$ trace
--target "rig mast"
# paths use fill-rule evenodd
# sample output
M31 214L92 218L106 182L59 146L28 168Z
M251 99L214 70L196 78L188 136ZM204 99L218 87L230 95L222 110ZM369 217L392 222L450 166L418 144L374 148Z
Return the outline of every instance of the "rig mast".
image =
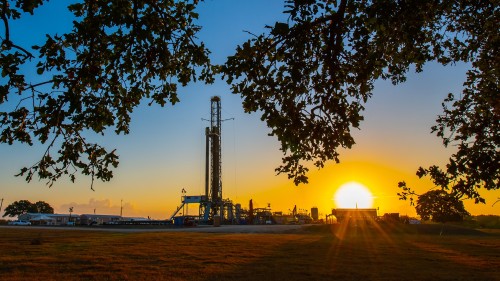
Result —
M211 217L218 215L222 215L220 212L223 206L222 193L222 186L221 173L222 169L221 152L221 100L219 96L215 96L211 98L211 113L210 128L206 128L208 135L207 140L211 143L206 145L210 147L210 183L209 194L206 195L211 204Z
M232 223L235 219L235 211L232 201L228 199L223 199L222 190L222 177L221 142L221 123L226 120L221 120L221 100L219 96L213 96L211 99L211 112L210 127L205 128L206 141L205 174L205 190L204 195L194 196L182 195L182 203L171 216L171 219L174 219L175 215L183 208L184 204L195 203L199 203L199 222L208 224L213 223L216 225L216 218L218 224L223 223Z

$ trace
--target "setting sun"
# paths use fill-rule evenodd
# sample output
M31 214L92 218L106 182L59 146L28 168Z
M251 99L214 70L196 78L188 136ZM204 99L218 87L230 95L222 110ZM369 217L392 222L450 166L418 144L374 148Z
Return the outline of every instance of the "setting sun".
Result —
M359 183L355 182L350 182L342 185L336 192L333 198L337 207L342 208L368 208L372 207L373 201L373 197L371 193L367 187Z

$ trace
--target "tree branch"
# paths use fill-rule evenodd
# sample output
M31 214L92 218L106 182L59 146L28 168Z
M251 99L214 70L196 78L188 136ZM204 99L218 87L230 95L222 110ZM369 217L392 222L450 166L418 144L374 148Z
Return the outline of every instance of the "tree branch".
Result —
M12 43L13 42L9 41L4 43L8 44L7 46L15 48L25 53L26 58L32 59L30 58L36 58L31 53L22 47Z
M26 58L34 58L34 56L28 51L22 47L15 44L10 40L10 30L8 20L6 15L5 12L7 8L7 1L3 1L3 6L2 11L1 18L4 24L5 30L5 38L2 42L2 46L4 43L5 45L6 46L10 48L15 48L21 51L25 54Z
M56 80L51 79L53 80L47 80L49 81L42 82L35 84L31 84L24 89L26 90L30 90L28 89L34 90L35 87L36 89L36 87L51 83L52 83Z
M5 40L3 41L10 41L10 31L9 27L8 20L5 13L8 8L7 9L8 4L7 0L4 0L3 3L2 12L1 17L4 23L5 29Z
M342 0L336 13L332 17L330 22L329 39L329 44L327 47L327 52L326 52L329 57L325 58L330 72L330 76L335 80L335 72L338 71L338 62L337 58L342 50L341 46L342 44L342 30L344 26L343 21L345 12L346 4L346 0Z

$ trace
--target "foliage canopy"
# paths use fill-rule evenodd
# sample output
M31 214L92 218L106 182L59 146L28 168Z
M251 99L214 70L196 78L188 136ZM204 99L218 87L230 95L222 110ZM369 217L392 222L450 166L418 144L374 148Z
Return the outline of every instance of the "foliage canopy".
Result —
M323 167L325 161L332 159L338 162L338 147L351 148L354 143L351 133L351 128L359 128L364 105L371 96L374 82L378 79L389 79L395 84L405 81L405 76L412 66L420 72L426 62L436 61L444 65L460 62L471 63L463 91L458 99L451 93L443 104L444 114L437 118L437 124L431 130L443 139L444 146L457 145L458 151L452 155L445 170L435 166L419 169L418 176L430 175L438 187L453 189L453 193L482 201L478 188L495 189L500 188L500 117L499 54L500 38L498 30L500 10L498 1L332 1L325 0L311 1L288 0L285 12L289 14L288 20L268 27L269 33L256 36L237 48L236 54L228 59L223 69L234 92L242 95L246 111L263 111L262 117L281 142L284 154L283 165L276 171L288 173L295 183L306 182L307 167L302 164L304 160L313 160L316 167Z
M107 1L80 1L67 7L75 17L71 32L60 35L47 35L43 45L24 48L11 41L8 24L43 4L43 0L13 1L4 0L0 6L0 13L6 30L3 35L0 62L2 69L2 84L0 88L0 103L6 103L11 96L18 95L20 101L11 112L0 112L0 142L11 144L17 142L32 144L34 138L48 147L40 161L29 168L22 168L21 173L29 182L35 174L41 179L47 179L51 185L64 174L74 181L76 171L104 181L110 180L112 176L111 166L117 167L118 157L114 150L110 152L98 144L87 142L84 133L89 131L103 135L108 128L113 128L117 134L129 132L130 114L145 99L163 106L167 103L178 103L177 88L199 78L211 83L211 69L206 48L195 40L195 34L200 28L193 23L197 16L194 10L197 1L125 1L121 0ZM36 83L27 80L21 70L24 65L36 61L36 71L40 78L49 77L46 81ZM60 147L56 154L52 151L55 145L60 143Z
M451 195L443 190L439 189L430 191L418 197L416 209L418 215L424 220L431 220L435 222L445 223L447 222L462 221L469 213L465 209L463 202L458 198Z
M499 1L450 1L428 0L394 1L308 0L286 0L284 10L289 20L267 26L267 32L254 36L236 48L236 52L220 67L210 65L208 49L194 37L201 27L195 25L197 0L150 1L144 0L80 1L68 7L75 16L72 32L57 36L48 35L45 44L29 49L10 41L8 24L43 4L43 0L2 1L0 13L5 27L0 60L3 80L0 90L0 104L15 94L22 99L13 111L0 113L0 141L11 144L16 141L31 144L35 138L49 147L39 162L21 172L29 182L35 174L51 183L67 173L73 181L76 170L105 181L112 177L110 166L117 167L118 158L114 151L108 152L98 144L88 143L81 132L88 131L103 134L107 128L114 128L117 133L128 133L131 111L145 99L161 105L177 102L177 88L197 79L210 83L216 70L220 70L233 92L242 96L245 112L262 112L262 117L282 145L283 163L275 171L287 174L297 184L307 182L308 161L320 168L329 160L339 161L339 148L351 148L355 143L350 130L359 129L365 104L370 99L376 79L389 79L395 84L404 82L407 73L413 68L419 72L427 62L435 61L444 65L462 62L471 64L462 93L449 95L443 103L443 111L432 130L446 145L456 145L458 149L450 158L447 167L420 168L417 175L431 177L436 185L458 197L474 198L478 202L483 202L478 189L500 189L500 103L499 84L500 8ZM30 61L37 61L37 74L50 78L44 82L26 81L20 66ZM402 181L403 198L413 193ZM51 151L57 140L62 144L54 157Z
M54 210L49 204L43 201L39 201L35 203L31 203L30 201L26 200L19 200L21 201L16 201L9 205L5 208L3 217L7 216L11 217L18 216L22 214L31 213L46 213L53 214Z

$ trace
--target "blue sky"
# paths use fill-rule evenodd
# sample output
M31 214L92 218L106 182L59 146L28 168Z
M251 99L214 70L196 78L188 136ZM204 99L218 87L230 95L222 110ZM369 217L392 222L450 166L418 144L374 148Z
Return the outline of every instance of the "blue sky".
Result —
M317 205L324 214L335 206L331 199L335 191L343 181L352 180L363 181L380 200L375 202L383 211L413 214L414 208L396 198L398 180L406 180L416 185L417 189L424 190L430 186L428 182L418 181L414 175L417 167L445 163L453 148L443 149L440 139L430 134L430 129L441 110L440 104L448 92L459 93L465 77L466 64L447 67L429 63L421 74L410 74L406 83L396 86L386 81L377 82L373 97L366 106L365 121L355 134L357 145L341 154L341 165L329 165L324 170L311 172L311 185L296 187L284 175L276 176L273 170L282 162L277 139L267 136L269 130L260 119L260 114L244 114L239 96L233 95L225 82L218 80L213 85L193 84L179 90L180 104L163 107L142 105L133 113L130 135L95 137L109 148L117 148L120 159L120 165L110 183L95 182L95 191L90 191L90 179L80 176L75 184L62 180L49 189L44 182L35 181L29 184L13 176L21 167L29 165L40 158L43 152L43 146L0 145L0 198L5 198L4 207L14 201L25 199L33 201L43 200L49 203L60 213L67 213L68 207L74 207L74 213L89 213L95 208L98 213L117 213L122 199L125 205L124 215L166 218L180 202L180 191L184 187L192 196L203 192L204 130L208 123L201 120L210 116L210 96L221 95L223 118L235 118L223 124L223 183L224 197L246 206L251 198L262 207L270 203L274 210L286 211L295 205L306 210ZM203 28L198 36L212 52L211 58L214 63L223 63L228 55L233 54L236 46L249 38L247 31L258 34L264 31L264 26L286 18L282 13L284 0L207 0L198 7L200 16L199 23ZM38 11L40 15L12 26L12 32L20 42L28 44L37 41L41 32L57 30L63 32L69 29L69 22L60 1L52 1ZM498 214L498 208L491 207L491 203L485 206L468 205L473 213ZM377 175L372 179L366 180L373 171ZM495 198L496 194L488 193L489 198Z

